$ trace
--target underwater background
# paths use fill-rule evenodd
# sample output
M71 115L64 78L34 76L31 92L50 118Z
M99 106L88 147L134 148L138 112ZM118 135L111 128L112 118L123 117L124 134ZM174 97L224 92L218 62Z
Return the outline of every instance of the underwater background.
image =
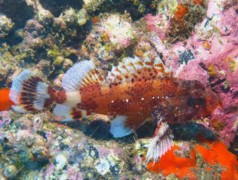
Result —
M238 179L238 79L238 0L232 0L63 0L0 0L0 172L0 180L15 179L38 180L48 179L52 180L131 179L211 179L234 180ZM132 134L121 138L114 138L110 131L110 123L113 117L99 114L95 114L87 118L70 122L60 122L52 112L53 107L37 113L18 113L10 108L14 104L9 98L9 91L13 80L25 69L30 69L51 85L61 87L64 73L76 63L86 59L92 61L106 73L129 57L142 59L155 59L159 57L175 78L189 81L194 80L198 81L205 87L213 91L216 95L219 106L206 116L192 119L185 123L174 123L170 125L174 136L174 146L157 161L146 162L147 149L152 139L157 123L153 121L147 121ZM210 99L211 104L216 100Z

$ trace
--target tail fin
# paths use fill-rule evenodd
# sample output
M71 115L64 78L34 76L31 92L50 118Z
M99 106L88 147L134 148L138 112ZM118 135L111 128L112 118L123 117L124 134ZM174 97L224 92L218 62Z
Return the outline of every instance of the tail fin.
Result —
M13 80L12 85L10 92L10 98L15 104L15 106L13 106L13 109L19 112L35 111L39 111L42 110L50 105L53 101L50 96L48 92L50 92L50 87L48 84L44 83L42 79L36 76L29 70L25 70L21 73Z

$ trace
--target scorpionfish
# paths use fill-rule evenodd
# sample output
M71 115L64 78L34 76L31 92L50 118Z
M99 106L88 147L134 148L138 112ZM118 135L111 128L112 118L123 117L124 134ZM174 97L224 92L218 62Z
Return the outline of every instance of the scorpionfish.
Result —
M75 64L65 74L62 80L62 88L60 89L47 84L39 77L29 70L25 70L16 77L13 81L10 96L11 100L15 103L14 109L21 112L32 111L40 111L47 108L53 104L56 104L53 113L65 121L69 121L83 118L93 113L115 116L110 125L110 131L114 138L118 138L129 135L144 123L147 118L152 118L156 121L158 125L153 138L148 148L147 155L147 160L157 160L167 151L173 146L173 135L169 127L168 123L181 123L210 115L213 110L219 105L217 98L214 92L196 80L184 80L175 77L170 69L165 67L162 61L159 57L152 60L148 58L140 59L137 57L132 58L127 57L106 75L102 69L96 67L93 61L89 60L85 60Z

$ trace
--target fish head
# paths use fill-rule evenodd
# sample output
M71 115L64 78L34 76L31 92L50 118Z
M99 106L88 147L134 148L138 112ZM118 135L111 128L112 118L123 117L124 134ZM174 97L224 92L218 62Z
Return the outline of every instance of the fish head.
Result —
M190 111L194 113L197 118L201 117L205 117L210 115L220 104L218 97L215 92L214 92L209 88L207 88L200 83L195 83L195 87L194 85L192 92L191 90L190 92L187 99L187 106L189 107Z
M206 114L209 115L219 106L222 106L222 102L221 101L215 92L210 89L207 89L206 92Z

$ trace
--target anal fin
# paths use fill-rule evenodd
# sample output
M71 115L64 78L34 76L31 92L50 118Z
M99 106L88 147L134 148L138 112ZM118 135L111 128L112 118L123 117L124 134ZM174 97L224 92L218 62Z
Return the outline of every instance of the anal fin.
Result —
M80 109L76 107L73 107L62 104L57 104L54 109L53 112L60 120L62 122L69 122L75 120L79 120L83 118L88 116L90 114L87 111Z

